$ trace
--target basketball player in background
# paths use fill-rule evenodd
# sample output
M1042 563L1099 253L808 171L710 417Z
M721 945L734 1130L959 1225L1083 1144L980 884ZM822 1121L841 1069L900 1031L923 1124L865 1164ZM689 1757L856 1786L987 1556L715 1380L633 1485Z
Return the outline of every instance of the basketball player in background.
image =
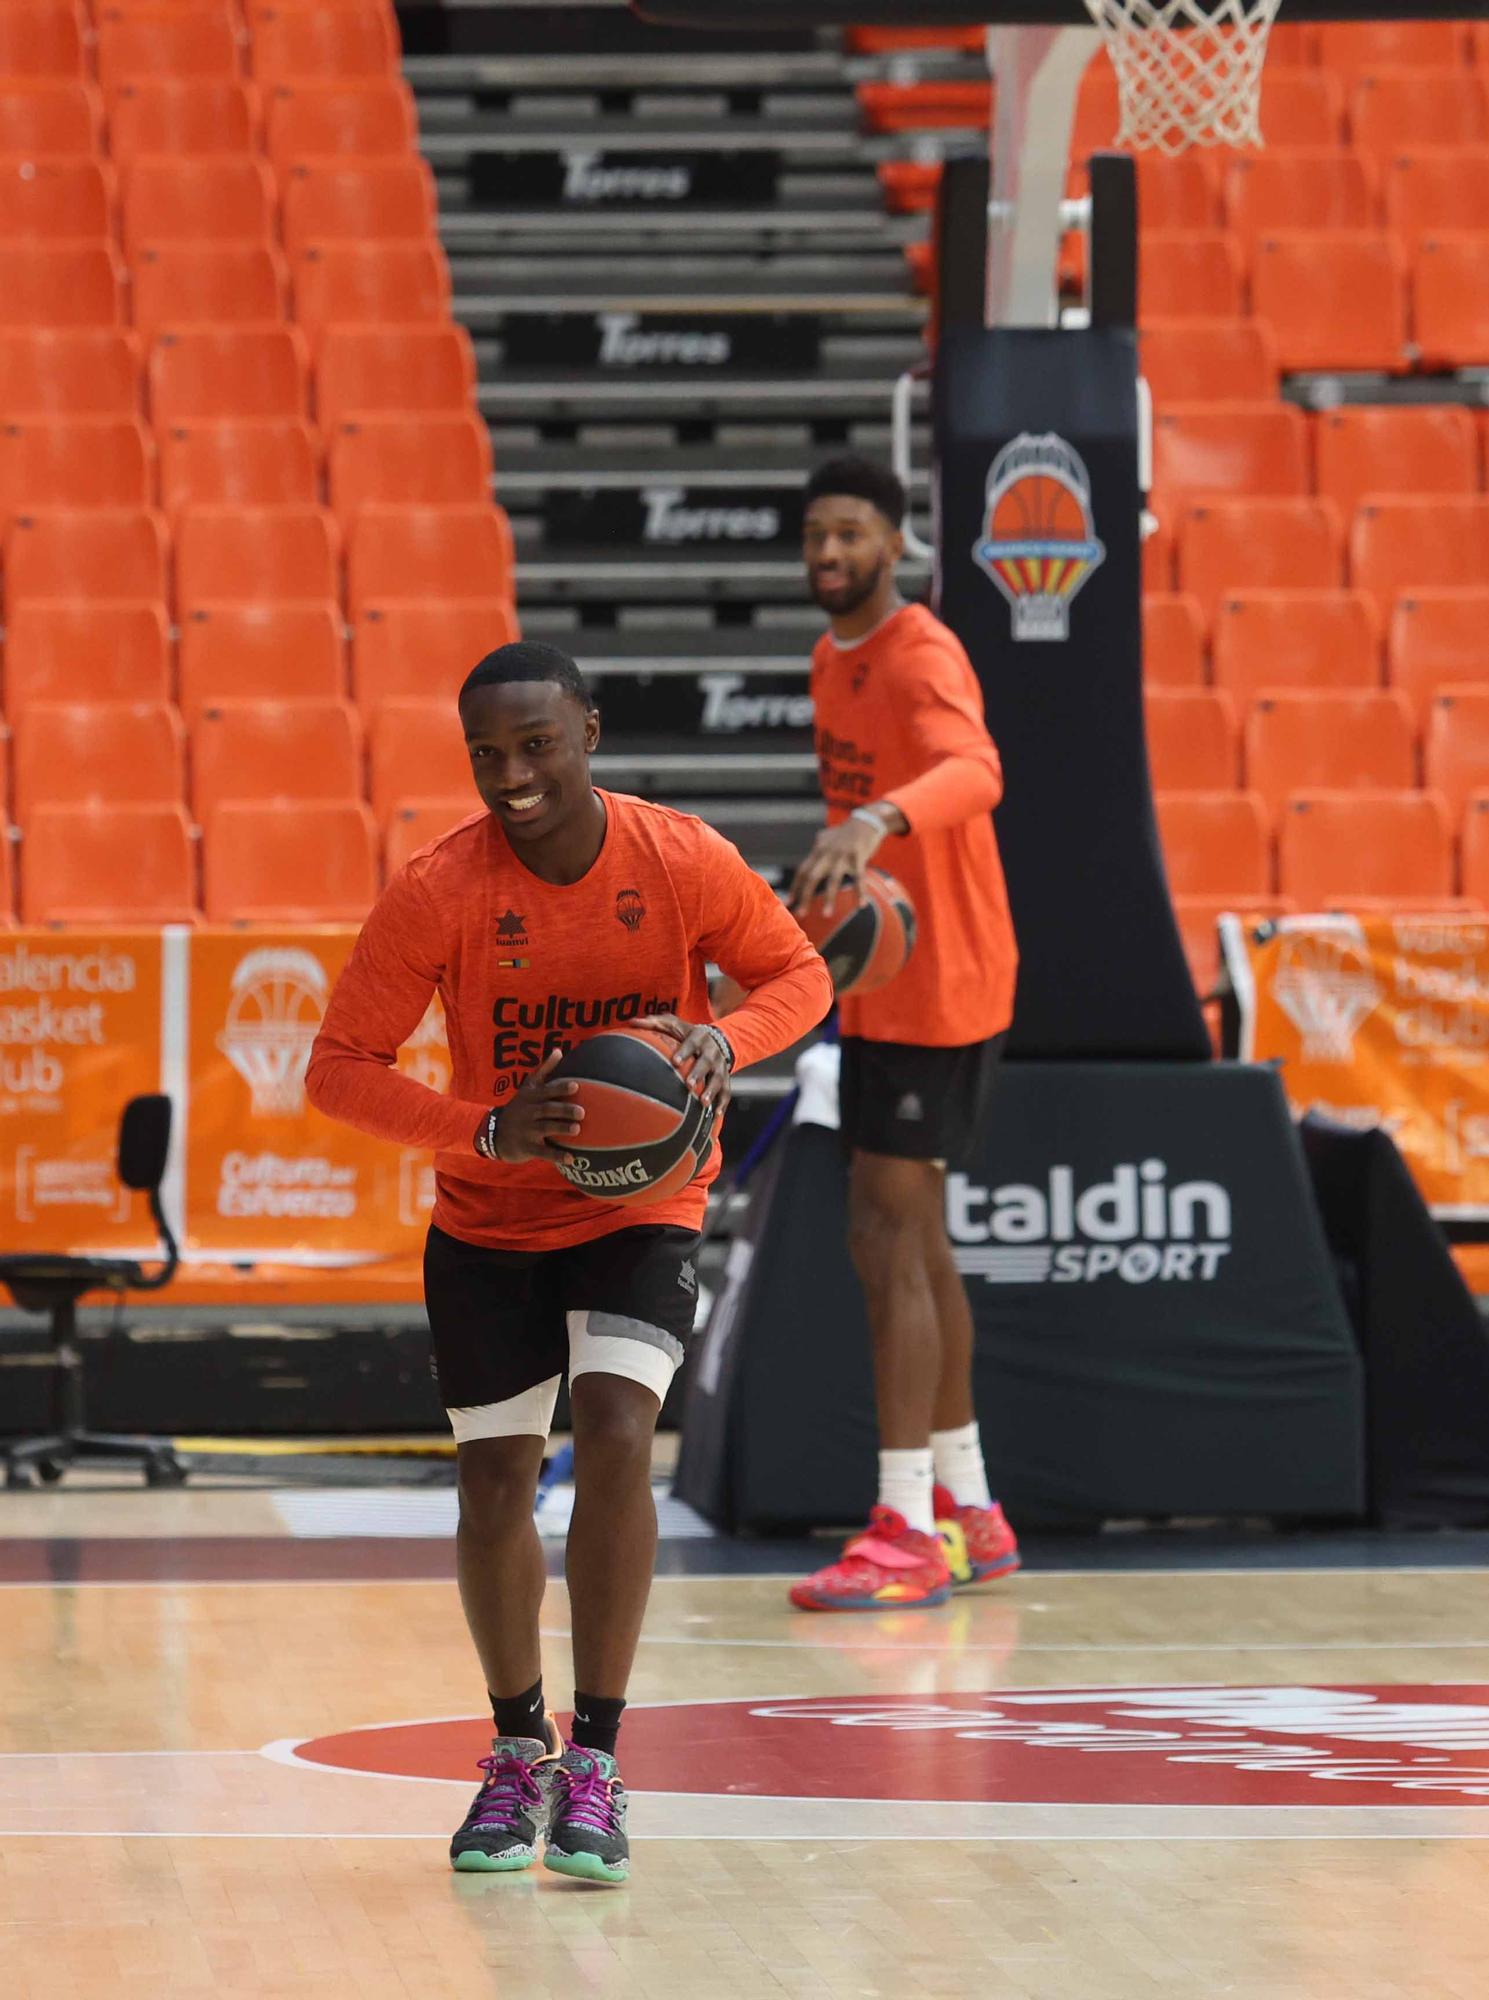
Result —
M491 1700L496 1735L482 1785L451 1846L456 1869L497 1872L530 1867L545 1831L548 1868L603 1883L624 1881L630 1865L615 1742L652 1574L657 1530L650 1483L653 1427L694 1323L697 1239L719 1150L685 1191L641 1207L592 1201L568 1186L552 1161L584 1139L574 1084L552 1076L566 1048L606 1025L645 1017L674 1041L677 1069L721 1113L732 1070L790 1046L821 1019L832 1001L827 969L778 900L727 841L694 817L593 788L589 766L600 722L577 666L552 646L517 642L488 655L464 681L458 708L482 810L414 856L377 900L331 999L309 1061L306 1090L318 1109L385 1140L435 1151L436 1198L423 1267L436 1377L458 1443L458 1572L462 1601ZM546 1566L532 1511L546 1441L564 1368L570 1377L576 1496L566 1555L576 1690L571 1745L564 1747L544 1703L538 1638ZM439 993L454 1073L445 1096L398 1072L395 1058ZM749 995L711 1024L705 969L714 959Z
M793 1586L790 1601L804 1610L861 1610L943 1602L951 1592L1016 1570L1017 1543L989 1490L972 1397L973 1321L945 1228L944 1171L973 1157L997 1060L1012 1016L1017 954L990 812L1002 795L1001 761L985 727L981 691L961 642L923 606L905 604L895 582L906 496L892 472L858 457L841 457L818 468L805 489L804 553L810 589L830 624L813 653L811 679L820 780L830 821L793 881L796 908L818 891L850 897L865 867L875 861L907 887L917 914L917 945L906 968L880 992L841 1001L841 1122L850 1157L849 1235L871 1330L880 1443L878 1497L867 1532L851 1540L841 1560Z

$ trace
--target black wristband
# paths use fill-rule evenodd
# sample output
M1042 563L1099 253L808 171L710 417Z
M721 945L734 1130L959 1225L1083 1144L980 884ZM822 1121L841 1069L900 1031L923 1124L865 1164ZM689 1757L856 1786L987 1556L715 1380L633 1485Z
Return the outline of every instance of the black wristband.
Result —
M706 1024L709 1033L715 1038L723 1053L726 1066L726 1072L732 1074L735 1064L735 1053L727 1036L716 1023Z
M474 1139L474 1148L478 1155L492 1161L498 1161L500 1157L497 1147L500 1121L502 1114L499 1109L493 1108L486 1115L477 1129Z

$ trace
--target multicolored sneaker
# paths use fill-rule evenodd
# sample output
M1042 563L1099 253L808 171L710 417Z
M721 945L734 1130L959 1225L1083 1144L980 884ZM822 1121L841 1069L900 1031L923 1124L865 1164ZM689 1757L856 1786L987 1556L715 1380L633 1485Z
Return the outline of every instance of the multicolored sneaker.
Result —
M1022 1566L1016 1538L997 1503L987 1508L958 1505L949 1489L937 1484L934 1489L933 1506L937 1527L951 1572L953 1588L966 1589L1014 1573Z
M459 1872L515 1872L531 1867L537 1856L537 1844L548 1822L552 1782L562 1751L561 1739L551 1716L545 1716L546 1741L523 1737L496 1737L491 1755L478 1761L486 1777L450 1847L451 1866Z
M840 1560L791 1586L790 1602L800 1609L832 1611L867 1611L935 1606L948 1600L953 1578L939 1537L911 1529L900 1512L879 1504L872 1509L868 1530L849 1541Z
M614 1755L570 1745L554 1769L551 1812L544 1862L545 1868L570 1877L612 1885L624 1884L629 1875L629 1846L626 1830L627 1796Z

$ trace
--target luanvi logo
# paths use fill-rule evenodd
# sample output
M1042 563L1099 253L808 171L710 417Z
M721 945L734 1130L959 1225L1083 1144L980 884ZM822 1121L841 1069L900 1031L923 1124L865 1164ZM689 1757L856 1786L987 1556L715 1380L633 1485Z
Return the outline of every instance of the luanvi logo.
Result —
M778 508L768 507L689 505L685 489L654 487L641 491L645 512L643 540L674 545L692 542L724 541L745 542L775 540L781 531L781 517Z
M706 332L684 328L642 328L639 315L628 312L607 312L597 315L601 334L599 365L625 367L655 365L714 368L726 366L732 357L731 335L722 329Z
M1229 1192L1216 1181L1194 1180L1170 1185L1164 1161L1117 1164L1110 1178L1079 1189L1072 1166L1052 1165L1045 1186L1015 1183L988 1189L955 1172L947 1177L947 1225L958 1269L966 1276L1004 1284L1093 1282L1113 1275L1125 1283L1213 1282L1232 1246L1232 1206Z
M577 203L596 204L608 201L679 202L687 200L693 187L690 168L683 163L667 164L620 165L607 161L597 152L570 151L564 155L564 200Z

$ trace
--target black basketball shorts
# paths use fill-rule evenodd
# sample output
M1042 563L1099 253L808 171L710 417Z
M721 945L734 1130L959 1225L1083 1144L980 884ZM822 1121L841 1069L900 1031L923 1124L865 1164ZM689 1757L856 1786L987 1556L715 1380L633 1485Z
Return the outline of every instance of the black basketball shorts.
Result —
M943 1047L879 1041L847 1036L841 1039L840 1123L845 1147L897 1158L940 1161L955 1166L967 1165L974 1156L1006 1035L966 1045Z
M692 1333L697 1297L697 1233L675 1226L630 1226L568 1248L539 1252L506 1251L470 1245L431 1225L425 1244L424 1277L436 1381L457 1440L520 1434L548 1435L562 1373L605 1372L640 1381L663 1400Z

